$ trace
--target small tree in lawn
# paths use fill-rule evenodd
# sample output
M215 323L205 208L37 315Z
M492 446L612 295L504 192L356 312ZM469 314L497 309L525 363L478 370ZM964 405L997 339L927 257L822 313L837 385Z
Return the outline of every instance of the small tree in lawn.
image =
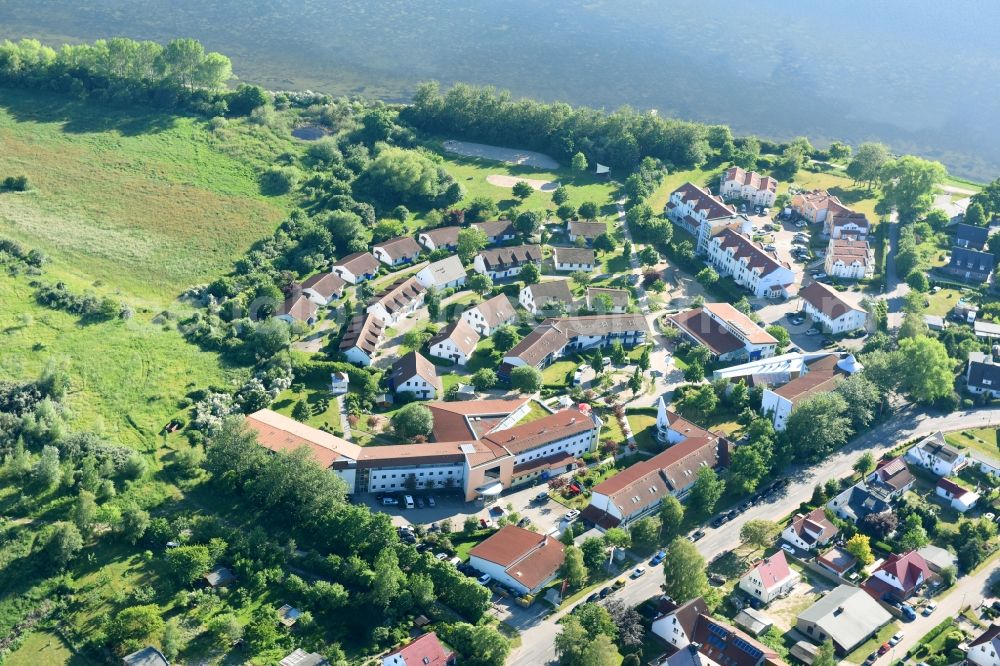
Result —
M300 422L304 422L308 420L311 414L308 403L305 399L300 399L294 405L292 413L292 418Z
M524 266L519 274L519 278L527 285L537 284L540 280L541 272L538 266L534 263L529 263Z
M780 526L773 521L764 519L757 519L749 521L742 526L740 533L740 537L743 542L761 549L765 548L773 544L781 530Z
M583 172L587 170L588 162L585 156L582 152L576 152L571 159L571 167L574 171Z
M651 366L651 349L649 345L644 346L638 362L638 368L644 372L649 370Z
M865 476L874 470L876 466L876 461L872 452L866 451L854 464L852 468L862 476Z
M493 388L496 386L498 379L496 373L491 368L482 368L474 373L471 380L474 387L479 391L485 391Z
M641 370L637 367L628 381L628 385L633 394L637 395L642 391L643 377Z
M429 435L433 426L433 415L427 407L418 403L406 404L394 414L391 419L393 430L398 436L409 439L418 436L425 436Z
M870 538L866 535L860 534L856 534L847 541L844 548L855 557L856 557L863 567L867 566L875 560L870 545Z
M623 346L620 341L615 341L611 346L609 354L612 361L615 365L620 366L625 365L627 361L627 354Z
M590 364L595 373L599 375L603 372L604 366L604 357L601 349L599 347L593 355L590 360Z
M557 206L565 204L569 198L569 194L567 189L563 186L559 186L553 191L552 196L552 200Z
M516 199L522 202L533 194L534 189L527 181L519 180L512 186L512 193Z
M493 281L488 275L477 273L468 278L466 283L469 289L475 292L481 296L484 295L492 289L493 285Z
M594 202L589 201L581 203L579 210L580 216L588 220L596 218L599 212L599 206Z

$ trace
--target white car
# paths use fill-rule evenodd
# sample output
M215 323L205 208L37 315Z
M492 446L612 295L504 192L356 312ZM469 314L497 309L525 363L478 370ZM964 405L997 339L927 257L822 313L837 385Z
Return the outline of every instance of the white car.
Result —
M810 329L805 332L806 335L810 335L810 336L819 334L819 331L815 329Z
M797 228L805 228L807 225L807 223L803 221L798 221L800 222L796 222L794 226Z
M643 567L639 566L634 569L631 575L632 578L638 578L644 575L647 570Z
M563 517L563 521L569 522L575 520L580 514L579 510L572 509L566 513Z
M924 616L928 616L932 614L937 606L937 602L931 601L924 606L922 613Z
M826 278L828 274L821 272L812 276L814 280L821 280Z
M782 549L788 553L792 555L795 555L795 549L790 545L784 542L781 546Z
M904 632L899 631L890 638L889 643L892 647L893 646L897 645L902 639L904 636Z

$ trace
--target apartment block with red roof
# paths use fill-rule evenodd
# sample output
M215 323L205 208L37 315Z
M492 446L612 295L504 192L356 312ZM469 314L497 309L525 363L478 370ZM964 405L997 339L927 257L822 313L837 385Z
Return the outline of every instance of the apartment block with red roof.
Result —
M763 245L753 241L745 231L726 227L711 236L706 246L710 262L721 275L730 276L734 281L757 297L786 298L794 291L792 287L797 280L789 264L779 260L774 253L764 249Z
M739 587L750 596L759 600L765 605L779 597L789 594L800 579L800 575L789 567L783 550L779 550L773 555L763 559L752 567L740 578Z
M763 176L753 171L747 171L740 167L734 166L726 170L720 178L720 195L724 200L741 199L749 202L753 205L769 207L774 204L778 182L773 177Z
M666 318L668 325L679 330L684 338L693 344L706 347L711 353L712 358L722 361L732 361L744 359L751 361L773 357L778 343L776 339L747 316L728 303L706 303L701 307L681 312Z
M672 193L665 207L665 214L672 222L692 234L696 240L695 245L696 253L701 254L707 253L709 240L723 228L734 225L742 230L749 231L751 227L749 219L724 202L718 197L688 181Z

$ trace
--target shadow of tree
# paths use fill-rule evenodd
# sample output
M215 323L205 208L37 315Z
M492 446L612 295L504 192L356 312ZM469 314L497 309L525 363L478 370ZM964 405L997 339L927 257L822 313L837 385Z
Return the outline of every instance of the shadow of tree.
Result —
M0 106L19 122L61 123L63 132L79 134L107 132L114 130L125 136L136 136L144 134L157 133L171 129L175 126L177 117L170 113L149 108L127 108L82 101L62 95L41 91L3 90Z

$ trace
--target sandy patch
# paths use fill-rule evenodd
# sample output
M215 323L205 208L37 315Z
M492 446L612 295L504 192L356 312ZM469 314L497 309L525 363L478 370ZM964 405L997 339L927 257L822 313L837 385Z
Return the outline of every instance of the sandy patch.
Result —
M447 151L468 157L480 158L503 162L514 165L526 166L539 169L552 170L559 168L559 163L551 157L539 152L501 147L471 142L448 140L443 143L443 148Z
M554 181L548 181L537 179L529 179L510 176L497 174L491 174L486 177L486 181L495 186L512 188L518 182L526 182L536 190L544 192L550 192L558 188L558 183Z

